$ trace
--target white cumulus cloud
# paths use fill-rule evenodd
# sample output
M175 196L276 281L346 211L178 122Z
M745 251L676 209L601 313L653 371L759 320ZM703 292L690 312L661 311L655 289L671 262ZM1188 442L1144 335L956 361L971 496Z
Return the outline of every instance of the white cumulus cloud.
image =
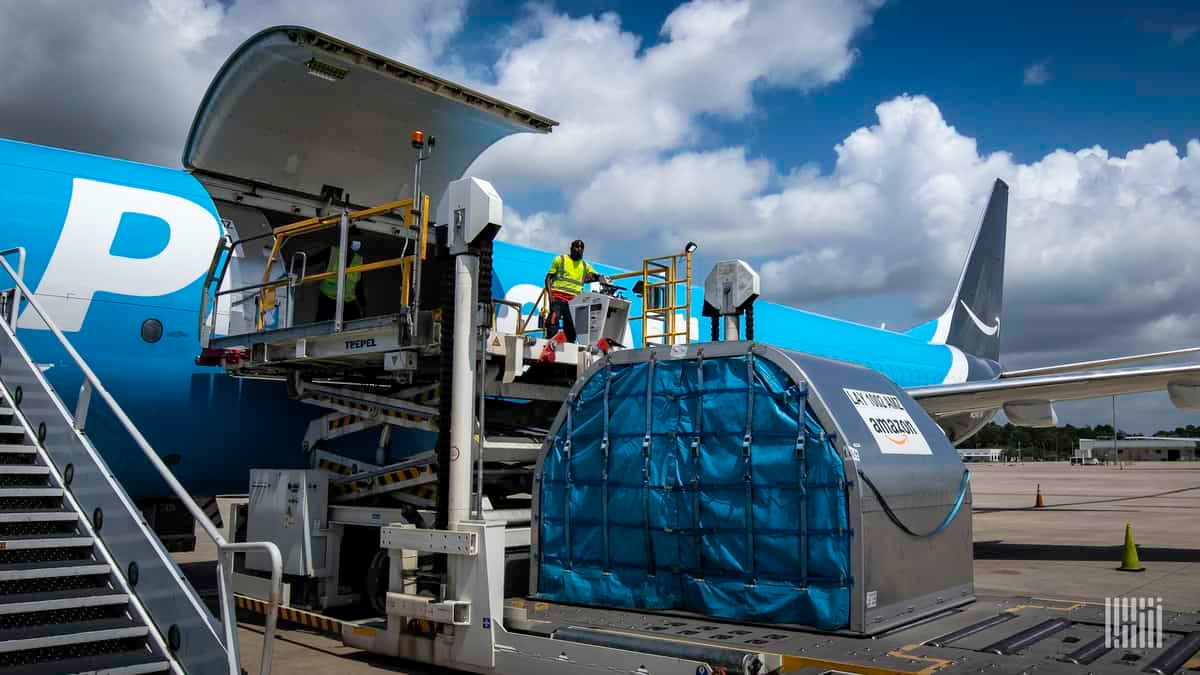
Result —
M1024 84L1028 86L1038 86L1046 84L1054 78L1050 68L1049 60L1043 60L1030 65L1024 71Z
M808 2L729 0L692 0L673 10L662 25L658 43L645 45L640 37L623 29L616 13L577 17L542 9L534 14L529 39L509 47L493 67L494 79L477 83L482 88L561 121L562 125L547 137L520 135L503 140L482 157L475 170L511 181L533 181L580 187L598 171L631 158L692 147L706 141L701 115L740 120L753 110L753 91L757 85L805 90L842 79L858 56L851 41L868 24L879 3L874 1L814 0Z
M177 167L183 142L201 97L219 67L239 43L259 30L279 24L307 25L421 68L433 68L442 58L447 41L462 29L467 0L406 0L402 2L356 2L353 9L320 0L239 0L230 4L206 0L135 0L127 2L76 2L72 0L7 3L0 31L0 136Z

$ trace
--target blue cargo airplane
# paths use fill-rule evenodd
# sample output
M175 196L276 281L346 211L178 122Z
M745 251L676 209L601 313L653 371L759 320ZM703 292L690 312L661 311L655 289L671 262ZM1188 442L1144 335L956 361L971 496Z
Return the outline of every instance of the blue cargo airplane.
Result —
M554 121L308 29L279 26L252 37L232 55L213 81L197 113L183 155L184 171L0 139L0 245L27 249L26 283L193 494L207 495L245 491L249 468L304 466L300 445L306 423L320 411L286 399L279 383L230 378L215 368L197 366L200 289L217 243L226 234L239 240L321 212L334 197L345 204L368 205L404 198L413 192L408 130L422 129L439 140L422 180L436 204L445 185L464 174L486 147L515 132L549 133ZM1021 371L1005 371L1000 364L1007 185L996 181L975 241L944 314L905 333L876 329L764 301L756 306L757 339L784 347L861 364L885 373L908 391L936 418L955 443L967 439L1002 409L1017 424L1054 424L1053 401L1167 389L1175 405L1193 410L1200 401L1200 366L1110 368L1192 351L1140 355ZM553 253L499 243L495 244L493 293L531 308ZM166 493L139 453L126 451L127 437L97 409L87 430L133 498L149 498ZM24 311L17 322L19 337L65 400L79 387L79 376L33 311ZM230 284L261 280L265 258L258 251L235 251ZM252 315L236 302L217 307L222 331L246 332ZM367 274L366 295L387 287ZM693 314L700 315L701 294L697 289Z

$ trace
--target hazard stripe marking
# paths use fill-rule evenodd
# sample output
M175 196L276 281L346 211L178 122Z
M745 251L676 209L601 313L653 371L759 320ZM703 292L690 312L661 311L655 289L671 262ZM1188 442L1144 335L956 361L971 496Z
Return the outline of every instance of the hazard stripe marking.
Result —
M328 429L331 430L339 429L350 425L362 419L353 415L345 415L328 421Z
M377 476L372 480L364 480L338 484L333 485L335 494L343 494L363 492L376 487L382 487L413 480L433 474L434 470L430 465L423 467L412 467L398 470ZM411 489L415 492L429 486L415 486Z
M318 468L343 475L349 475L353 473L352 468L337 462L323 458L322 457L318 462Z
M326 616L289 607L278 607L278 617L282 620L297 624L329 634L340 639L345 627L349 626L355 634L370 635L375 633L374 628L352 625ZM265 615L270 607L267 602L256 598L235 594L236 608ZM405 632L431 636L436 633L437 624L424 619L411 619L407 623Z
M389 410L381 410L377 406L340 398L335 396L324 396L329 402L350 409L407 421L420 422L428 422L437 417L436 413L426 414L409 413ZM328 421L327 425L330 430L341 428L362 420L364 418L354 415L344 415ZM435 388L427 392L420 394L413 398L411 402L423 404L438 400L440 393L439 389Z
M343 624L335 619L305 611L287 607L279 607L278 614L280 619L324 632L340 638ZM268 603L259 599L236 595L236 604L238 608L265 615L269 608Z

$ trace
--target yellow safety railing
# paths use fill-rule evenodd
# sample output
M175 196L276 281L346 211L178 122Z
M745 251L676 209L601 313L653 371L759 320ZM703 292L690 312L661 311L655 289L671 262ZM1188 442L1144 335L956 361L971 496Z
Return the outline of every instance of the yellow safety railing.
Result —
M527 315L523 315L523 304L500 298L493 298L490 327L492 331L496 329L497 311L500 307L506 307L515 311L517 317L515 334L522 335L532 332L537 332L542 329L536 328L531 330L529 325L533 318L548 310L548 305L546 301L546 293L543 289L535 301L533 311Z
M689 249L684 252L644 259L641 271L633 271L609 276L610 280L641 278L643 310L641 315L629 320L642 322L642 347L652 344L688 344L690 340L692 272L692 254ZM657 333L651 333L650 320L658 320L663 329ZM680 276L681 263L684 273ZM677 315L682 309L682 316Z
M395 201L368 208L346 213L345 217L352 222L401 210L405 227L419 231L417 254L349 266L344 269L346 273L362 273L403 266L401 296L403 305L409 305L412 292L412 278L416 255L425 260L427 254L429 195L423 195L420 211L412 208L414 200L410 199ZM278 227L273 230L273 244L264 270L256 321L257 330L262 330L264 326L264 313L275 307L277 291L280 287L315 283L338 277L338 270L309 275L305 273L298 281L289 277L270 282L272 266L279 252L288 239L339 226L344 214L339 214L310 218ZM416 218L419 212L419 223Z

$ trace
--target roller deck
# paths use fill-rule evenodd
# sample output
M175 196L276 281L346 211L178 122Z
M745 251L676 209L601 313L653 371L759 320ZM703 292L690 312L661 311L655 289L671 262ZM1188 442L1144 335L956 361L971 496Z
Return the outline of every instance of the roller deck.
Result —
M1105 606L1100 604L1051 599L980 597L976 602L870 638L818 632L792 627L722 622L696 616L653 614L572 606L519 599L508 600L505 610L507 628L549 637L568 627L580 627L607 634L634 636L649 642L691 643L735 651L754 652L778 657L783 672L798 672L813 668L812 672L839 671L874 675L886 673L1050 672L1055 673L1097 673L1174 672L1200 669L1200 656L1189 642L1200 634L1200 613L1164 612L1164 643L1161 649L1127 649L1104 646ZM1178 647L1192 652L1173 656L1186 659L1168 672L1161 660Z

